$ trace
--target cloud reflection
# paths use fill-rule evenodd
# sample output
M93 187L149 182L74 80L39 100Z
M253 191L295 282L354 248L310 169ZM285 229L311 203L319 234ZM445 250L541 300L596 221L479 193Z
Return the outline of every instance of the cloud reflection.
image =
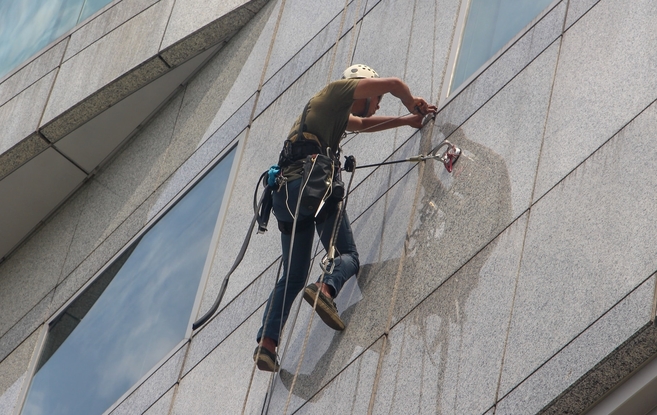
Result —
M110 0L0 0L0 78L10 72L33 55L74 27L78 23L90 16L111 2Z
M144 235L106 289L65 341L35 375L23 414L36 415L45 412L52 415L76 413L101 414L178 344L183 338L188 325L210 242L221 204L234 153L234 150L168 212Z

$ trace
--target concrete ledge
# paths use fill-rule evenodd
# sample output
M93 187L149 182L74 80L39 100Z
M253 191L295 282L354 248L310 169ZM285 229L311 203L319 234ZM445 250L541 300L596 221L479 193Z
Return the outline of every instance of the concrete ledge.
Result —
M49 144L44 137L37 133L33 133L21 141L5 152L0 154L0 180L1 180L22 165L40 153L47 148Z
M161 57L172 67L179 65L211 47L227 40L243 27L255 14L243 6L232 11L215 21L200 29L178 42L165 49L160 52Z
M585 411L628 376L657 353L657 328L653 321L640 328L638 332L625 342L578 380L570 387L538 413L542 415L555 414L579 414Z
M93 94L69 109L41 128L41 133L50 141L54 143L83 124L129 95L168 72L169 68L165 62L157 56L155 56L97 91Z

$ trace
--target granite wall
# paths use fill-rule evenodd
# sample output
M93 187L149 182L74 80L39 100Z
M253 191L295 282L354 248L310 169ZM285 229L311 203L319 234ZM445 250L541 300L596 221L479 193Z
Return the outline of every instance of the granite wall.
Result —
M392 165L356 171L348 209L361 259L361 272L346 285L336 301L348 328L335 333L314 317L310 306L297 300L281 343L282 370L275 376L255 370L251 356L265 301L276 279L280 254L276 229L253 238L243 262L231 279L219 313L182 343L141 382L111 408L111 413L183 414L252 413L386 413L497 414L580 413L655 353L654 305L657 258L655 213L657 108L654 69L657 56L657 7L652 1L590 0L556 0L470 83L447 101L441 96L461 2L457 0L382 0L324 1L290 0L269 2L145 127L108 165L74 194L51 219L0 267L0 408L10 414L27 384L44 323L219 156L238 144L232 187L200 299L199 316L213 303L227 269L233 262L249 225L252 189L261 172L275 162L282 138L308 98L352 62L365 62L383 75L405 78L414 93L443 104L436 118L419 131L403 128L348 139L342 149L363 164L399 159L426 152L447 137L464 151L451 175L437 162ZM404 108L392 97L383 99L380 114L404 114Z

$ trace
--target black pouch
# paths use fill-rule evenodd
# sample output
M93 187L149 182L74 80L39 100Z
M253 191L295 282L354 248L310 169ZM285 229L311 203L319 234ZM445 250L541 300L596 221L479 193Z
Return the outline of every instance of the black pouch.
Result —
M319 210L323 208L324 204L337 205L337 202L343 199L345 191L344 184L336 172L338 168L335 163L330 157L320 154L315 154L306 157L303 163L302 190L300 196L301 200L300 205L313 212L317 215Z
M303 173L301 185L300 200L301 206L313 212L317 212L322 202L330 196L330 192L333 179L333 173L334 169L332 160L328 157L321 154L314 154L306 157L303 163Z

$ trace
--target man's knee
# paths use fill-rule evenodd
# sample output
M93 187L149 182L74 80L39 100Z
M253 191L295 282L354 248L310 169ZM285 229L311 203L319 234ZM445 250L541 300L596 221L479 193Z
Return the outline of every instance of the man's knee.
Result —
M296 222L296 234L314 225L314 217L310 217ZM280 232L286 235L291 235L294 227L294 222L286 222L278 220L278 227Z

